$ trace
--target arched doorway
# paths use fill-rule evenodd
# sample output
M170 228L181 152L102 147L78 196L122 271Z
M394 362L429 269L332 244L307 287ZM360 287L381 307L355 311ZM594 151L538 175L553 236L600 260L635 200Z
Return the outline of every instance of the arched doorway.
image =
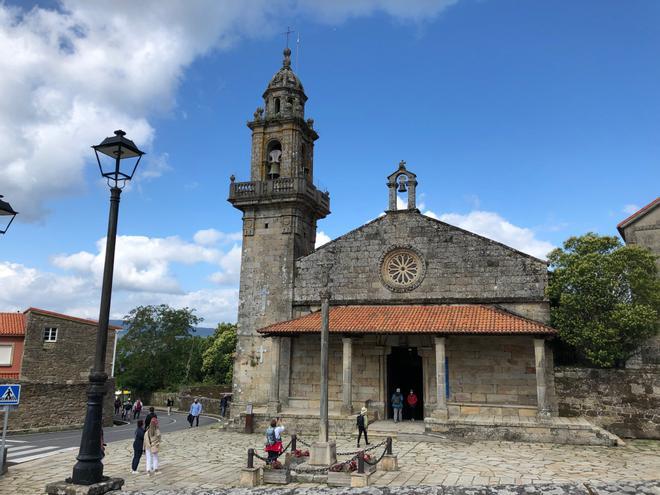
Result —
M422 359L417 352L416 347L407 347L392 347L391 352L387 357L387 402L388 406L387 413L387 418L393 418L393 413L390 400L396 389L400 388L405 399L412 388L417 396L418 400L417 406L415 412L414 419L419 420L423 420L424 416L423 377L423 372ZM403 411L403 419L411 420L411 411L405 403Z

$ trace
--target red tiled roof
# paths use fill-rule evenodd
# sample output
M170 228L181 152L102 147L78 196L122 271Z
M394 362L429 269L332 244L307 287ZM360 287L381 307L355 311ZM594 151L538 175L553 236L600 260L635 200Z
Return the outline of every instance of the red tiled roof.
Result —
M638 217L646 213L652 209L656 205L660 202L660 196L631 215L622 221L616 226L621 235L625 239L623 231L624 227L626 226Z
M94 320L79 318L64 314L41 309L32 307L31 307L24 311L24 315L30 312L34 312L40 314L82 323L87 324L94 325L94 326L98 325L98 321ZM108 329L113 329L118 330L122 328L121 326L109 325Z
M336 306L330 308L329 324L331 333L379 334L384 333L423 333L446 334L538 334L553 335L557 333L555 329L539 322L518 316L500 309L488 306L478 305L407 305L385 306L367 305L363 306ZM320 332L321 319L320 310L293 320L273 324L257 331L266 334L295 334Z
M25 336L25 316L21 313L0 313L0 335L5 336Z

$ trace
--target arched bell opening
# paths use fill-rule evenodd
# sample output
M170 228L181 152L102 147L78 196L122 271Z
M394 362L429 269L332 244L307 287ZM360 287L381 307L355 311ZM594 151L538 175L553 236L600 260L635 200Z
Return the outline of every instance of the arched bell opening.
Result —
M417 183L415 174L407 170L405 166L405 161L401 161L398 170L389 176L388 177L389 199L389 211L397 211L397 195L400 193L407 193L407 209L416 209L416 187Z
M280 177L281 169L282 148L281 143L277 140L273 140L268 143L266 156L267 158L267 175L268 179L272 180L276 179Z

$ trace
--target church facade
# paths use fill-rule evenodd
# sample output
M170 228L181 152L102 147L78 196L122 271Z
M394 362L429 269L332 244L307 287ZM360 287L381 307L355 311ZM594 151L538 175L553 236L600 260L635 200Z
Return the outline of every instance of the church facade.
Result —
M467 418L540 421L557 416L550 342L558 333L548 325L549 307L546 297L547 263L507 246L421 214L416 205L417 178L402 161L388 177L383 193L386 214L314 250L317 223L330 213L330 196L314 187L314 142L318 139L313 120L305 117L306 94L290 65L290 51L286 49L282 68L274 75L263 95L265 106L258 108L248 126L253 132L250 180L242 183L231 177L229 201L243 213L243 240L238 322L238 343L234 369L234 415L249 405L264 418L275 415L315 418L319 415L321 297L330 297L329 335L329 407L331 420L354 422L353 414L365 405L374 419L392 418L391 396L398 387L405 394L413 389L421 404L407 415L426 422L428 428ZM407 195L406 208L397 209L397 195Z

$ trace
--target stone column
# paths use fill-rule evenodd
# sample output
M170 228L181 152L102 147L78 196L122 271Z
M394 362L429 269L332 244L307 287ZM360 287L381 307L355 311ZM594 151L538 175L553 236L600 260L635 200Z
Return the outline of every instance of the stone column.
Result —
M446 385L445 363L446 355L446 351L445 347L446 341L446 337L435 337L436 378L436 409L433 415L440 419L447 419Z
M329 440L328 399L328 391L329 369L328 365L329 351L329 308L330 290L326 288L321 291L321 374L320 407L320 420L318 441L313 443L310 452L310 465L330 465L336 463L336 443Z
M277 414L280 410L279 390L280 386L280 359L281 337L273 336L271 339L271 380L269 397L268 410L268 414Z
M547 383L547 377L545 339L541 338L535 338L534 341L535 361L537 388L537 400L538 414L541 418L550 416L550 409L548 404Z
M343 348L343 375L342 398L342 414L346 414L348 415L352 414L352 339L349 337L342 338Z

